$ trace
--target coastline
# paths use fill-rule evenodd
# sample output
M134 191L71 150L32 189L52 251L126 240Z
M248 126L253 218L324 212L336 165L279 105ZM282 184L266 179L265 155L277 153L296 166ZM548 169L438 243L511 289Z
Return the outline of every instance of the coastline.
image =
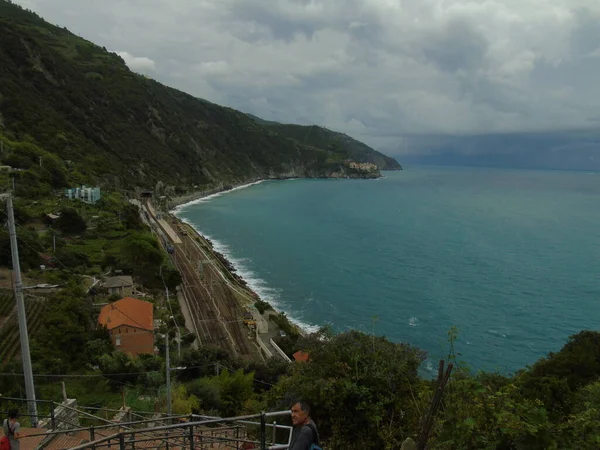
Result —
M275 305L273 301L260 294L255 282L249 281L247 276L240 274L240 267L234 262L232 257L224 252L222 244L195 228L193 224L177 215L183 208L201 203L218 196L257 185L267 181L282 180L294 180L299 178L297 177L261 179L232 186L222 187L174 198L169 203L169 207L168 212L180 222L187 225L199 238L209 243L211 252L215 258L219 260L224 267L239 286L237 286L249 292L255 301L263 301L268 303L271 307L273 313L277 314L284 313L291 323L297 330L300 335L305 335L314 332L320 326L303 323L291 316L287 316L287 312Z
M231 185L227 185L221 184L221 186L203 191L199 191L180 196L174 197L167 202L167 209L170 214L175 214L184 207L199 203L210 197L221 195L225 193L246 188L270 180L266 179L256 179L252 181L246 181L243 183Z

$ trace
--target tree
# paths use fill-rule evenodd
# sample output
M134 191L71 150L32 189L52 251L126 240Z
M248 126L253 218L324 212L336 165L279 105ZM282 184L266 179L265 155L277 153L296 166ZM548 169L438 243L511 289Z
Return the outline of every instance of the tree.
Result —
M95 318L91 302L86 298L83 289L74 281L64 289L49 297L42 327L39 331L32 351L36 356L32 359L42 372L54 369L62 369L62 373L73 368L85 367L87 362L86 357L86 344L91 340L102 337L102 333L95 335ZM69 349L68 353L64 349Z
M188 385L189 390L199 398L201 406L210 411L218 411L219 414L225 417L243 413L244 404L254 397L253 387L254 381L254 372L246 373L242 368L232 373L227 369L223 369L219 375L208 378L207 377L195 380Z
M55 256L63 265L69 268L76 268L82 266L89 266L89 257L83 252L79 250L73 249L66 247L58 249Z
M303 341L302 346L310 355L310 362L293 364L288 375L284 375L268 395L270 406L277 408L288 408L294 399L301 398L309 402L314 407L314 416L318 423L321 434L331 448L356 449L370 449L399 448L402 440L418 428L420 417L415 393L420 383L417 372L424 355L422 351L404 344L393 343L382 337L372 337L357 331L353 331L333 336L323 333L313 335Z
M55 222L57 228L64 232L64 233L71 234L81 233L85 231L87 227L85 220L81 216L75 208L70 207L66 207L61 209L60 213L60 217Z
M160 268L164 260L164 256L160 249L156 240L150 233L134 233L126 238L121 245L119 259L124 269L131 269L134 273L145 281L150 282L156 278L159 274Z
M255 392L261 393L269 390L271 386L276 384L279 379L285 374L286 374L289 368L289 363L277 357L273 357L264 362L251 361L245 369L247 371L254 372L255 376L255 384L254 388Z
M223 364L229 366L231 365L231 357L227 351L220 347L207 346L203 346L197 349L190 349L183 354L180 364L188 368L186 370L178 371L176 377L183 382L214 375L216 373L215 368L216 363Z
M459 370L455 372L445 392L443 413L438 419L431 442L432 448L447 449L517 449L521 448L542 450L553 448L552 427L545 409L539 400L523 398L512 380L504 377L503 382L483 374L472 376L467 372Z
M560 448L598 448L600 445L600 429L598 425L600 422L600 380L583 387L574 397L573 408L573 414L569 416L567 420L559 425L560 429Z
M235 372L231 373L225 368L220 374L212 379L214 383L218 385L222 404L221 411L224 416L232 416L242 411L243 406L253 395L254 372L244 373L243 369L240 369Z
M529 398L539 398L548 410L552 412L555 417L570 415L575 392L579 389L596 380L600 377L600 332L590 331L583 331L575 335L570 336L566 345L557 353L552 353L536 362L532 367L519 373L517 382L523 395Z
M103 355L100 358L99 363L100 369L105 376L110 380L110 384L116 389L124 384L135 384L143 371L144 373L144 368L138 359L131 358L130 356L122 352L114 351L112 353Z
M138 207L132 204L128 204L122 209L121 214L121 220L126 229L133 230L141 230L145 228L145 226L140 217L140 212Z
M176 385L172 387L172 395L171 404L173 413L179 415L185 415L190 414L194 412L198 412L200 407L200 402L198 398L194 395L189 395L184 385Z

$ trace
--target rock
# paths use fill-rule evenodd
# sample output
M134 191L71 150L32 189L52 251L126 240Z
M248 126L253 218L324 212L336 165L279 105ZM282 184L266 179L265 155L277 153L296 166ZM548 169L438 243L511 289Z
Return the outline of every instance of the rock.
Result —
M417 448L417 446L415 442L410 438L408 438L402 443L401 450L416 450Z

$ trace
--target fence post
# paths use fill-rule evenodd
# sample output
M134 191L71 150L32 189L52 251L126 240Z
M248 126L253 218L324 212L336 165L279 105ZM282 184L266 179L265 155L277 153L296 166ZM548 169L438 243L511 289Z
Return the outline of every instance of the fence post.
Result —
M266 443L266 419L265 412L261 411L260 440L261 450L267 450Z
M194 450L195 446L194 445L194 426L192 425L190 425L189 430L190 449L190 450Z
M51 417L51 427L52 431L55 431L56 429L55 407L55 405L54 401L51 401L51 413L50 411Z
M123 432L122 431L119 435L119 446L120 450L126 450L125 441L125 436Z
M131 436L130 440L131 442L131 450L135 450L135 433L132 433Z
M89 429L90 437L90 442L96 441L95 440L95 432L93 424L91 427L90 425L90 431ZM92 445L92 450L95 450L95 445Z
M239 450L239 446L240 444L239 440L240 436L240 430L239 426L236 426L235 429L236 447L235 446L236 450Z
M272 439L272 445L275 445L276 439L276 433L277 429L276 426L277 422L275 421L273 421Z

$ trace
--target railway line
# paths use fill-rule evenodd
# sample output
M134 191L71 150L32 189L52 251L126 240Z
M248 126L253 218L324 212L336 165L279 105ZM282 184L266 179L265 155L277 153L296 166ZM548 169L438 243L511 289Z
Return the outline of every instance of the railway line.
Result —
M222 268L212 253L203 249L194 239L197 235L195 232L191 233L183 227L175 226L171 227L163 218L159 218L151 205L147 204L145 209L149 214L148 221L156 233L160 236L162 243L171 255L172 260L183 277L182 289L194 331L202 344L212 344L226 349L233 355L249 359L262 358L259 347L248 336L248 330L244 324L244 309L240 304L235 294L241 292L232 286L221 272Z

